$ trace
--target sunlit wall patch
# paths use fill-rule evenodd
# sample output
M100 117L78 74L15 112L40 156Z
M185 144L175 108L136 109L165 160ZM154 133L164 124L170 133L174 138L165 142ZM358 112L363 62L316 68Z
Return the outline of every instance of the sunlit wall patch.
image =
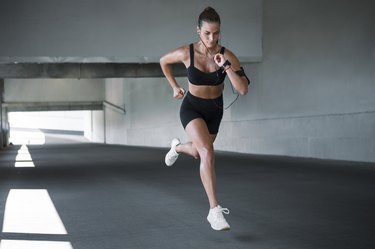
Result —
M15 145L30 144L37 145L41 145L45 144L46 140L44 132L43 132L39 129L32 129L18 130L15 128L11 128L10 132L10 136L9 140Z

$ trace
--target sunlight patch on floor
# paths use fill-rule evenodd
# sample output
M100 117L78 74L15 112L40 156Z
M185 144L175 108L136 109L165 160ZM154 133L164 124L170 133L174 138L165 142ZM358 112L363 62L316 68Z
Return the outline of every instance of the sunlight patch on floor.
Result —
M73 248L70 242L54 241L45 241L25 240L1 240L0 243L0 249L73 249Z
M61 219L46 189L11 189L8 196L5 206L4 219L2 233L17 233L40 234L68 234Z

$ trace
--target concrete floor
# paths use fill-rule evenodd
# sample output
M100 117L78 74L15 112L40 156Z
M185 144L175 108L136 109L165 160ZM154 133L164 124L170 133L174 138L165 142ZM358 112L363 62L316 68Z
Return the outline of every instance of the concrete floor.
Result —
M163 160L167 149L160 149L94 144L68 144L50 145L29 145L28 149L35 167L31 168L16 168L14 165L19 145L0 151L0 226L4 220L6 202L11 189L46 189L66 229L68 234L42 234L7 232L2 231L0 249L7 249L5 241L27 240L34 241L68 241L74 249L164 248L177 248L268 249L272 248L287 249L318 249L375 249L375 165L371 164L247 155L218 152L217 156L218 196L223 206L229 208L231 212L226 218L233 228L226 232L213 231L206 220L208 204L199 176L198 161L182 155L173 167L165 167Z

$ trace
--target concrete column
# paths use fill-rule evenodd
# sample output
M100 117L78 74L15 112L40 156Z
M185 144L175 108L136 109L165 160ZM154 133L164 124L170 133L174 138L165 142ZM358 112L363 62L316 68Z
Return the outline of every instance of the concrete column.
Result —
M8 146L9 142L9 127L8 123L6 107L2 107L4 106L2 105L4 97L3 98L4 92L4 80L2 79L0 79L0 124L0 149L2 149L7 146Z

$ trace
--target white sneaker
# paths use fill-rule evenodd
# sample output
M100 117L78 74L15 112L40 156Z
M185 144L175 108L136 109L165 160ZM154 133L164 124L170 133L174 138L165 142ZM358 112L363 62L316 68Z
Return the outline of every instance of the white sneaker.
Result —
M228 230L230 229L230 225L227 222L223 215L223 213L225 214L229 214L230 213L228 209L227 208L223 208L219 205L214 208L210 209L207 219L211 225L211 227L215 230L221 231L222 230Z
M166 154L165 158L165 162L167 166L172 166L175 162L177 159L179 155L180 154L176 152L176 147L179 143L180 145L180 140L178 138L174 138L171 143L171 148L167 154Z

